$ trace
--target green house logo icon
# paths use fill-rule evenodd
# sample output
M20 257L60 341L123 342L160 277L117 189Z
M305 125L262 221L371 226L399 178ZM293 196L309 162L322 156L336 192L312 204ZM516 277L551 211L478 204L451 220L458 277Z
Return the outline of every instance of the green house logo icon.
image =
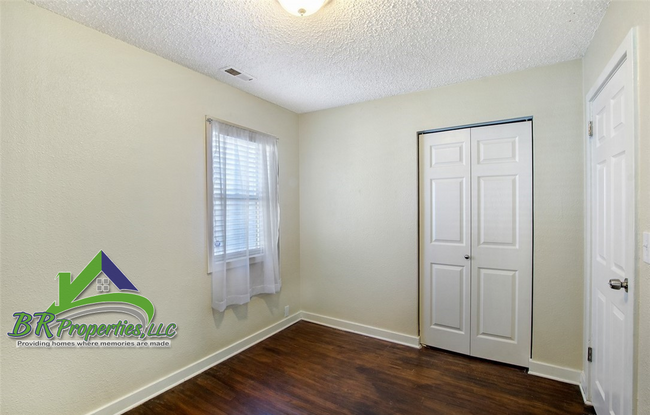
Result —
M153 303L139 293L136 287L117 267L103 251L99 252L79 274L74 280L69 272L62 272L58 273L59 292L58 299L46 310L60 318L70 319L101 312L120 312L130 314L138 318L145 328L153 320L155 309ZM97 294L84 298L78 298L92 285L91 290Z

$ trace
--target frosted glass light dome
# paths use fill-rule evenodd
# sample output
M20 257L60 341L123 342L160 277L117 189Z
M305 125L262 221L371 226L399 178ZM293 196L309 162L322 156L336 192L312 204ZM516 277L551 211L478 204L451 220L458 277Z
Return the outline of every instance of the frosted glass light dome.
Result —
M307 16L315 13L322 7L326 0L278 0L284 9L290 13L297 16Z

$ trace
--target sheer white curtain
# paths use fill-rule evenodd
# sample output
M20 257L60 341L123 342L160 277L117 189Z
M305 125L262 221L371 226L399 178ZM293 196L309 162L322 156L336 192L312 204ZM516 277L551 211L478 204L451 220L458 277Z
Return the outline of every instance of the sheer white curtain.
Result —
M209 238L212 242L209 251L208 269L212 276L212 304L214 309L223 312L228 305L248 303L251 297L258 294L279 292L281 285L279 269L279 219L277 138L211 120L208 138L208 180Z

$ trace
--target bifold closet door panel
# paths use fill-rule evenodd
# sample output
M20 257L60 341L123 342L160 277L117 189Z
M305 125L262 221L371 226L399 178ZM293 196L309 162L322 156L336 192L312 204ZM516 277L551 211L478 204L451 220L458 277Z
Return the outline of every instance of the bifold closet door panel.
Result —
M471 246L470 203L470 131L467 129L420 135L420 210L421 304L421 341L425 344L465 354L470 354L470 261L464 257L469 255Z
M532 125L531 121L471 128L472 232L471 265L471 355L521 366L528 366L530 351L531 327L532 277Z

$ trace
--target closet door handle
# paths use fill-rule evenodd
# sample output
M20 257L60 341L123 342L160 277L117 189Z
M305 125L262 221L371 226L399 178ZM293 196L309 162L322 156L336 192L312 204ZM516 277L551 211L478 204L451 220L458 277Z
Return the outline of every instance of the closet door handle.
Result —
M470 258L470 255L467 255L467 254L463 257L467 260L471 259Z

